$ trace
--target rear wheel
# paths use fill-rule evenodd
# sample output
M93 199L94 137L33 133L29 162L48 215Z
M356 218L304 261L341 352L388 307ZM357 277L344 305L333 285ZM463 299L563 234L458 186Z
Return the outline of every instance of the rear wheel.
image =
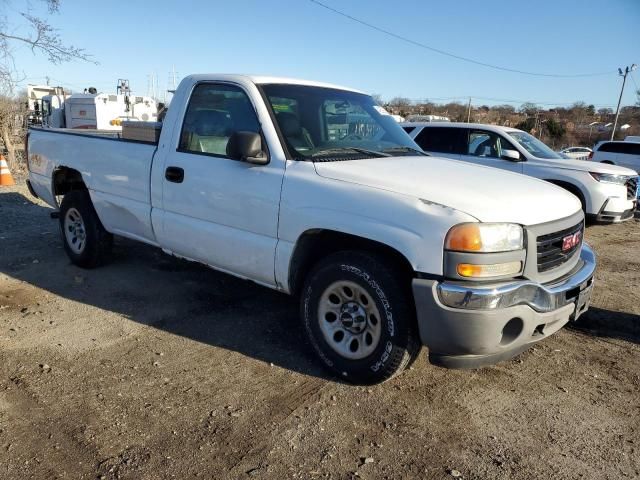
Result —
M105 230L96 213L91 201L89 194L86 190L74 190L66 194L63 199L60 210L60 225L65 251L73 263L84 268L93 268L104 263L110 254L113 243L113 236Z
M402 276L381 257L361 252L347 251L333 254L318 263L306 278L301 301L302 316L306 333L310 343L327 368L337 375L352 383L369 384L385 381L403 370L419 353L419 344L417 339L414 303L408 288L402 285Z

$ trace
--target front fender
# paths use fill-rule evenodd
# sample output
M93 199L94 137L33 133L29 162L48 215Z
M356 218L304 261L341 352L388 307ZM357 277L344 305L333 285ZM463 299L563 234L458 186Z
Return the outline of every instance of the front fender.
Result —
M454 224L478 220L469 215L445 206L424 201L410 196L341 181L328 179L313 175L304 182L285 180L281 202L276 259L276 280L281 285L287 285L289 266L298 239L307 231L315 229L330 230L372 240L392 248L402 254L415 271L437 275L441 275L443 270L443 246L446 233Z

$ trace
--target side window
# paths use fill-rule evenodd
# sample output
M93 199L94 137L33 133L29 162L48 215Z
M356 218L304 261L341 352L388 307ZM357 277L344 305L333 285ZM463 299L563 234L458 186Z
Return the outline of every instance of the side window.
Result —
M473 156L484 157L499 158L501 145L500 144L501 138L496 134L492 132L477 130L471 130L468 142L467 155Z
M465 134L467 130L463 128L441 127L424 127L420 133L416 136L415 141L423 150L427 151L443 153L456 154L464 153L466 142Z
M413 131L414 131L416 127L402 127L404 131L408 134L409 134Z
M610 152L615 153L624 153L624 149L623 149L621 144L617 143L611 143L609 149L610 147Z
M598 150L602 152L609 152L614 153L615 151L615 144L608 142L610 143L606 143L602 144Z
M633 154L637 155L640 154L640 144L638 143L626 142L622 142L617 144L618 148L619 148L618 152L624 154Z
M182 129L179 146L180 151L226 157L226 149L229 138L235 131L247 131L259 133L259 125L255 112L247 95L238 87L230 85L208 84L199 84L194 90L191 96L184 119Z
M503 150L511 150L518 151L516 147L509 141L503 137L499 135L499 144L500 148L499 149L498 154L501 155Z

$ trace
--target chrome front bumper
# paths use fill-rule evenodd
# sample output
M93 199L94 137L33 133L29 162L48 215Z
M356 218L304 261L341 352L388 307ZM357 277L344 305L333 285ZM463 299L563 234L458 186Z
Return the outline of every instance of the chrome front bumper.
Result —
M575 302L579 295L586 290L591 290L596 263L595 255L592 249L585 243L582 248L581 255L581 260L573 271L558 281L544 285L526 280L490 286L477 286L445 282L438 284L437 293L440 301L443 305L453 308L471 310L493 310L506 308L518 305L527 305L538 312L549 312Z
M584 243L576 266L561 278L545 284L524 280L497 283L492 285L481 285L417 278L412 283L421 342L429 348L429 359L431 363L451 368L477 368L510 358L526 349L533 344L553 334L571 320L575 320L588 309L592 291L595 268L595 256L591 248Z

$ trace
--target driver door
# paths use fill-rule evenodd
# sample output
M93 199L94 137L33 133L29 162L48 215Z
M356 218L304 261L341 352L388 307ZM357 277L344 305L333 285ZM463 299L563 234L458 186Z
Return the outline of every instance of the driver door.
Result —
M200 83L193 89L175 146L168 149L164 162L162 177L162 198L161 225L156 234L162 247L180 256L196 260L225 271L269 285L275 285L274 266L280 194L285 164L273 158L267 165L255 165L229 158L226 153L226 144L234 131L250 131L260 133L260 125L252 103L246 92L238 86L230 84Z

